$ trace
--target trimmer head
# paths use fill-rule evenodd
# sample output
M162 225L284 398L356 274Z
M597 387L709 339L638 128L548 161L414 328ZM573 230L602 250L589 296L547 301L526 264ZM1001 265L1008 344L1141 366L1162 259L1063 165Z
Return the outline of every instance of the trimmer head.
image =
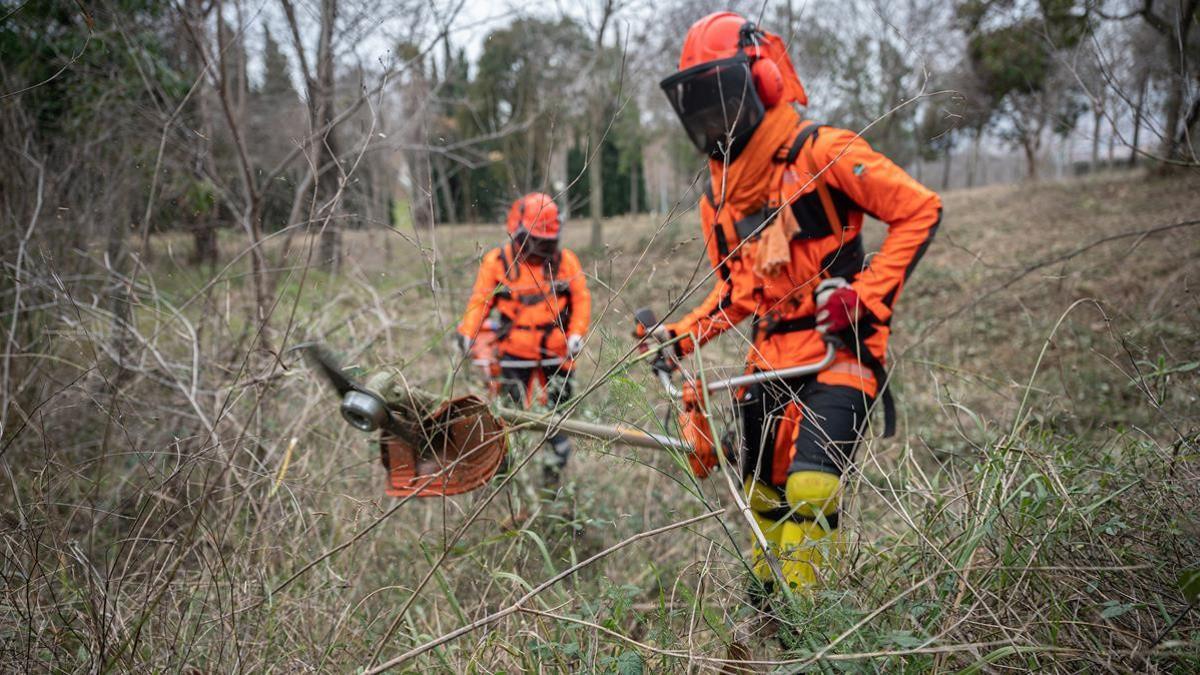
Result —
M341 413L352 426L364 432L380 431L379 442L382 462L388 473L387 493L392 496L435 497L469 492L487 483L497 471L507 450L504 426L491 412L482 399L472 396L443 401L432 395L383 383L377 389L361 385L346 375L332 354L321 345L311 343L299 346L310 366L319 373L342 398Z

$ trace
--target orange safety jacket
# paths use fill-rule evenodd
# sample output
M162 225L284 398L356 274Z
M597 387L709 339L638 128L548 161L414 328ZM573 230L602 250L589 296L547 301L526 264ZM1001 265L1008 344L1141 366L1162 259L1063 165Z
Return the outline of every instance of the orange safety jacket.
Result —
M514 246L510 243L490 251L483 257L466 310L458 328L460 334L474 340L478 335L484 321L494 307L501 316L497 332L501 353L515 358L532 360L567 356L566 341L568 334L585 335L589 327L591 311L591 298L579 260L571 250L563 249L554 258L535 265L514 255Z
M893 308L906 280L930 243L941 219L941 199L851 131L805 122L795 110L795 130L774 154L767 202L739 207L721 198L731 187L713 178L699 204L708 256L716 272L714 288L697 308L668 328L685 337L678 345L682 354L710 340L748 317L753 317L753 343L747 356L747 371L774 370L818 361L827 349L815 327L814 289L825 278L842 277L850 282L870 316L861 319L831 367L816 376L821 383L850 386L876 397L885 358ZM761 234L788 208L800 228L787 242L790 258L774 276L764 277L754 269ZM866 214L886 223L889 230L878 252L867 261L860 232Z

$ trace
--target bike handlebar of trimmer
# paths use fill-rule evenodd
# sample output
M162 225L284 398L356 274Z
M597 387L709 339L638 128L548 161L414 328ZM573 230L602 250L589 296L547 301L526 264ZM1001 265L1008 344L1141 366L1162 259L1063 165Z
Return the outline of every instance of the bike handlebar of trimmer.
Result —
M808 376L821 372L831 365L835 357L836 347L832 342L827 342L826 352L822 359L816 362L782 369L767 371L761 371L709 382L705 386L705 390L710 393L737 388L746 385L769 382L785 379ZM682 391L672 383L670 376L666 371L658 370L659 379L667 393L674 398L682 397Z
M830 366L834 360L838 343L836 339L826 337L826 352L822 359L814 363L775 370L757 372L710 382L705 385L706 392L714 392L732 389L746 385L767 382L816 374ZM655 363L654 368L662 385L670 396L677 398L682 395L681 390L672 384L670 369L665 361ZM651 309L643 308L635 311L635 319L647 333L653 335L652 329L660 323ZM664 354L664 359L670 358Z

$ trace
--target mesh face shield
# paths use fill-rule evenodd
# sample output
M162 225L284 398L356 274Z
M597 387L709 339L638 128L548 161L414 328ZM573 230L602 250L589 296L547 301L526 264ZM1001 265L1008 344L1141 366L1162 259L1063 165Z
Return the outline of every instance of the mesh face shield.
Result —
M703 63L665 78L660 85L680 119L690 139L697 148L711 156L735 146L748 137L763 119L765 108L755 89L748 59L743 53L731 58Z
M521 256L539 258L546 260L553 258L558 252L558 238L550 238L536 237L529 234L522 228L516 232L513 238L515 247Z

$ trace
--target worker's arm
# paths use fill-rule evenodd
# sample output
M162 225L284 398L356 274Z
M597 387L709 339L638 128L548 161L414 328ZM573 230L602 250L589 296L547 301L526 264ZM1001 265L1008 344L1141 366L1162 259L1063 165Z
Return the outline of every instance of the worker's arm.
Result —
M887 322L904 284L932 240L941 218L941 201L937 194L925 187L851 131L833 128L821 128L814 147L814 156L819 166L830 166L825 174L828 184L840 190L866 212L887 224L888 232L878 252L852 284L862 304L881 322Z
M472 292L462 319L458 327L458 333L472 340L476 339L484 321L494 305L496 288L500 285L503 273L500 269L499 250L494 250L485 254L479 268Z
M704 300L681 320L666 327L676 335L686 335L678 344L679 355L686 355L698 345L703 345L754 313L756 306L753 290L757 281L750 265L740 256L734 256L724 259L710 246L709 256L714 268L715 284ZM709 213L703 213L704 218L710 218ZM711 228L706 228L711 238Z
M571 306L569 324L567 328L567 335L585 336L590 326L592 300L580 261L573 251L563 249L562 256L564 269L569 275L570 300Z

